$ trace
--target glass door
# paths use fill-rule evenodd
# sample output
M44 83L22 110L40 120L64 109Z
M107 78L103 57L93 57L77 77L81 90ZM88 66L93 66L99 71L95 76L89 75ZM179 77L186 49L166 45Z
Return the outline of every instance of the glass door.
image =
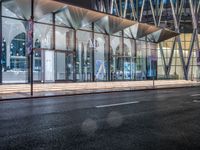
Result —
M33 76L34 82L43 82L41 83L55 82L55 64L54 66L55 59L54 61L55 55L55 51L51 50L44 50L36 49L35 51L34 49L33 64Z
M55 71L56 81L61 81L66 79L66 54L61 52L56 52L55 55L55 69L56 69Z
M69 81L74 81L74 74L73 59L73 54L66 54L66 59L65 57L66 61L66 69L65 67L66 73L66 80Z
M67 52L56 52L55 55L55 73L56 81L73 81L73 54L71 54Z

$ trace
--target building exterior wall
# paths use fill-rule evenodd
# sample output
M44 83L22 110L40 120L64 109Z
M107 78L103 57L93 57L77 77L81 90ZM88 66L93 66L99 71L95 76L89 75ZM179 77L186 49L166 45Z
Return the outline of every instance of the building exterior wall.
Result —
M97 0L93 7L93 8L97 10L130 19L148 23L158 26L162 27L166 27L171 29L180 33L180 35L175 38L170 39L161 43L157 45L158 55L158 67L157 65L158 73L158 78L165 78L190 79L192 80L200 78L199 53L199 43L200 39L199 30L200 26L199 22L200 0Z
M189 19L191 24L192 30L186 30L187 26L185 24L188 20L181 21L177 21L178 19L174 12L178 10L178 2L171 1L163 4L159 1L152 3L152 8L148 3L152 1L133 1L129 0L125 1L97 1L92 4L93 9L121 16L126 18L156 25L170 28L180 33L180 36L158 44L151 43L143 40L135 40L126 36L123 30L113 34L108 34L100 32L96 26L92 23L77 29L69 27L66 23L61 13L50 13L34 21L33 44L34 49L33 54L33 78L34 82L82 82L105 81L140 80L157 79L199 79L199 68L197 60L199 55L198 34L198 28L194 26L197 14L199 8L187 15L196 14L192 22L191 18ZM29 32L29 18L26 14L31 14L31 9L22 10L16 5L15 0L9 1L1 2L2 14L1 13L2 27L2 51L1 55L2 63L2 83L26 83L30 82L30 57L28 56L27 39ZM182 10L179 11L182 16L194 7L194 3L184 10L185 2ZM25 7L31 7L31 4ZM157 15L158 12L163 15ZM13 9L9 9L11 5ZM155 13L154 16L151 10ZM18 11L12 11L14 9Z

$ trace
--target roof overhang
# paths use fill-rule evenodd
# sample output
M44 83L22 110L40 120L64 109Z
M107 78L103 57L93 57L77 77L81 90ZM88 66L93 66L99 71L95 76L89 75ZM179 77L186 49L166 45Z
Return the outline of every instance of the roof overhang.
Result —
M106 15L106 16L102 18L96 22L95 23L96 26L99 27L99 31L101 31L111 35L118 32L123 30L137 23L134 21L129 20L114 16L108 15Z
M150 25L143 23L136 23L136 24L126 29L125 28L125 33L128 37L136 39L139 39L148 35L149 34L150 34L159 30L159 28L155 26Z
M155 43L159 43L174 37L178 36L179 34L173 31L166 28L163 28L159 29L159 30L148 35L147 36L147 41Z
M63 24L76 30L93 23L98 30L100 32L112 35L120 31L124 30L125 35L130 38L137 39L142 39L145 37L149 42L158 43L178 35L178 33L168 29L154 26L144 23L137 22L116 16L84 8L71 5L64 3L58 2L54 0L34 0L34 18L36 21L42 18L46 15L50 13L57 13L60 18ZM31 0L9 0L5 2L4 7L5 7L14 13L19 15L22 18L26 19L30 19L31 13Z

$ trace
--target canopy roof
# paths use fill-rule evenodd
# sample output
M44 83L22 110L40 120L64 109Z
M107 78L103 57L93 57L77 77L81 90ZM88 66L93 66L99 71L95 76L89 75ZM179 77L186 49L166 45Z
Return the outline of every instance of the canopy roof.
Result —
M159 30L161 28L159 28L155 26L150 25L142 23L136 23L136 24L130 27L125 29L125 33L128 37L132 38L137 39L141 38L147 35Z
M113 16L107 15L109 16L106 16L102 18L96 22L95 21L95 25L99 27L99 31L105 32L105 33L109 34L113 34L123 30L135 24L136 24L136 22L129 20L120 18L120 17Z
M176 36L179 34L175 32L166 28L162 28L164 29L161 29L148 35L147 34L147 39L149 42L158 43L159 43L166 40Z
M43 18L46 15L52 13L56 13L64 25L71 27L77 30L83 27L90 25L94 23L95 27L101 32L112 35L120 31L124 30L126 36L135 39L143 39L145 36L151 42L158 43L178 35L177 33L171 30L165 28L161 28L143 23L141 23L123 18L103 13L71 5L64 3L58 2L54 0L34 0L34 18L36 21ZM27 20L30 19L31 13L31 0L3 0L3 6L10 10L10 11L14 13L19 17Z

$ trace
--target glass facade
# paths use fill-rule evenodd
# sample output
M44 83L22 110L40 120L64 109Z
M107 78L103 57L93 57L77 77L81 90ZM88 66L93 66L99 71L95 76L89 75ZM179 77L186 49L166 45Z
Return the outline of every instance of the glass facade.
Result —
M76 8L71 7L63 8L63 4L54 2L56 4L45 9L35 4L31 5L31 0L23 3L15 0L1 1L1 22L2 34L1 67L2 83L29 83L31 79L31 74L33 74L33 79L34 83L75 82L116 81L121 81L125 80L130 81L160 79L186 79L184 71L188 71L187 76L190 80L199 78L199 63L197 60L199 53L197 40L192 45L193 33L181 33L187 30L187 26L182 26L181 31L180 39L182 47L180 52L180 45L177 37L160 43L154 43L149 40L147 36L140 38L133 38L126 32L125 27L118 28L116 24L111 26L111 21L105 29L102 28L103 24L96 24L103 17L100 15L95 16L95 18L84 10L81 12ZM130 4L127 5L127 18L131 19L138 18L142 12L142 17L139 22L153 24L151 9L143 3L145 1L135 1L135 9L138 17L130 15ZM167 27L176 30L174 25L170 24L168 20L173 19L170 7L170 3L166 2L162 3L154 1L152 7L163 6L163 14L161 18L160 26ZM33 55L32 66L33 72L31 72L31 59L29 49L29 39L31 22L33 26L33 41L32 39ZM183 61L187 62L188 58L190 62L188 68L184 70ZM122 4L122 10L125 11L125 0ZM117 14L117 9L113 7L113 12ZM183 13L187 14L187 8ZM190 54L191 47L193 52ZM34 10L33 14L30 10ZM51 3L46 4L51 6ZM107 30L109 28L110 33Z
M170 39L157 44L157 54L158 58L157 67L155 62L149 64L148 59L148 52L147 55L147 66L153 66L157 68L157 71L153 71L157 73L157 79L178 79L199 80L200 78L199 48L200 34L199 30L200 24L199 25L200 11L200 0L136 0L132 1L122 0L111 0L113 1L98 0L98 3L94 3L93 8L97 10L116 15L122 17L141 22L146 23L165 28L168 28L179 33L177 37ZM143 61L143 65L145 62L145 60L137 60L139 61ZM147 69L147 78L149 73ZM109 2L110 3L104 3ZM141 54L144 55L144 53Z

